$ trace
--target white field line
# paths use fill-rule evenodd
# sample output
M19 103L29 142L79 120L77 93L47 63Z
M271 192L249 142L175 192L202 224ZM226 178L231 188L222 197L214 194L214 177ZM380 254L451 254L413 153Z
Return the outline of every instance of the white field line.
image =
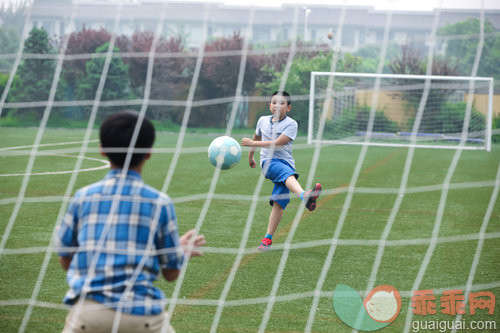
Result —
M95 161L102 163L103 165L96 167L89 168L83 169L79 169L60 171L34 172L30 173L29 176L42 175L54 175L65 174L85 172L94 171L109 168L110 164L109 161L101 159L94 158L82 156L76 156L61 154L49 155L51 156L55 156L73 158ZM12 174L0 174L0 177L25 176L26 174L24 173L17 173Z
M70 145L81 144L85 142L91 143L98 142L100 141L98 140L89 140L87 141L79 141L63 142L53 143L41 144L37 147L63 146L68 145ZM22 146L16 146L0 148L0 151L14 150L23 149L32 149L34 145L26 145Z
M469 85L469 96L468 96L465 116L460 143L458 149L455 153L443 183L443 188L432 234L432 239L437 239L440 229L449 190L449 185L457 165L462 153L462 148L465 144L467 138L468 128L470 122L473 99L471 92L473 92L475 82L470 80ZM413 291L418 290L432 257L436 244L435 242L431 242L429 246L412 288ZM476 76L484 42L484 0L482 4L480 26L480 38L476 52L475 60L473 66L471 76ZM410 332L413 315L410 302L405 323L405 333Z

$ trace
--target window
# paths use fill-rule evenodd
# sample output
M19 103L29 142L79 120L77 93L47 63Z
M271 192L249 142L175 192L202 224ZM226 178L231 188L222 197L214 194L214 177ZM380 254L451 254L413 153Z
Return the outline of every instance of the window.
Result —
M195 26L191 27L189 35L189 45L192 46L198 46L201 44L202 34L202 28L199 26Z
M270 29L267 27L255 27L253 33L253 40L256 41L269 41L270 39Z
M59 33L62 37L66 32L65 31L65 25L63 21L59 22Z
M354 46L354 37L355 35L354 30L345 30L342 34L342 45L345 46Z
M312 28L310 37L311 41L316 41L316 34L317 34L315 29L313 29Z
M286 27L284 30L283 28L283 40L287 41L289 38L289 31Z

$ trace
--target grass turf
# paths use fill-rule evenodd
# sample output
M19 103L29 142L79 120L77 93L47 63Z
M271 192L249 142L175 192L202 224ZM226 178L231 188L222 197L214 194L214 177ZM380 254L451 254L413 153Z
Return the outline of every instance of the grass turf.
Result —
M397 197L395 190L384 193L379 189L399 189L408 148L368 148L356 186L360 191L353 195L339 238L341 243L337 246L322 288L323 294L318 304L312 330L316 332L351 332L350 328L338 318L333 310L331 297L337 284L343 283L363 292L367 286L380 239ZM419 289L434 289L438 300L443 290L465 286L478 243L477 237L494 188L492 184L500 161L500 146L495 145L491 152L464 150L451 180L452 184L488 182L449 190L439 232L439 238L460 237L437 244ZM442 193L439 185L443 183L454 155L454 150L416 149L408 180L408 188L415 190L405 195L388 237L388 241L405 240L401 245L390 244L385 248L375 285L389 284L401 291L410 291L429 246L426 242L410 245L410 240L431 238ZM310 293L315 289L330 247L328 240L334 235L361 148L353 146L327 146L322 148L314 180L321 182L325 191L318 203L318 209L312 213L306 212L301 216L292 241L296 245L313 241L326 241L317 246L290 250L276 296ZM269 296L283 252L277 250L266 253L251 253L244 255L227 297L227 301L256 300L255 304L230 304L224 308L218 330L224 332L256 332L259 327L267 304L257 300ZM235 198L253 195L260 170L248 168L244 151L242 159L237 168L221 172L215 193L229 195L232 200L217 196L213 199L201 228L211 248L239 248L251 205L250 201ZM49 242L69 179L69 174L31 175L20 209L5 246L6 250L46 247ZM2 254L0 260L0 328L1 332L17 332L27 309L25 303L17 305L11 301L30 299L44 258L43 251L30 253ZM209 164L205 150L182 153L167 192L175 200L180 231L184 232L195 226L206 198L189 200L189 196L208 193L214 168ZM204 256L190 261L180 294L181 299L218 300L237 254L207 252ZM26 332L54 332L62 329L67 311L59 306L67 288L64 274L53 253L37 301L46 303L34 307ZM500 204L498 198L492 213L474 282L499 296L500 282ZM0 175L24 173L30 156L14 152L30 150L36 135L36 129L0 128ZM310 295L275 303L266 330L270 332L296 332L304 330L310 311L312 299ZM178 332L204 332L209 331L217 306L197 305L177 305L172 323ZM0 176L0 232L4 237L23 180L22 176ZM58 149L79 148L80 143L61 146L40 146L39 151L52 151L49 155L36 156L32 172L73 170L76 158L52 155ZM267 180L262 188L246 248L254 249L265 232L270 208L266 199L273 185ZM158 189L162 188L173 154L157 152L147 163L143 172L144 180ZM302 145L305 139L299 139L294 154L301 184L305 185L314 149ZM290 234L300 202L293 198L274 238L275 247L282 245ZM80 141L84 138L84 130L46 129L41 144ZM186 137L183 148L206 147L217 134L202 134L190 133ZM382 331L398 332L403 330L410 301L409 294L402 298L402 308L398 318ZM79 173L73 191L102 178L107 169ZM159 132L155 148L175 148L177 134ZM463 320L500 320L500 310L498 304L492 316L481 310L474 316L467 314ZM413 320L454 320L452 316L441 314L423 317L415 315ZM174 284L158 280L157 284L169 296L174 288ZM82 168L93 168L104 164L94 160L84 160ZM101 158L97 152L85 154L93 158ZM97 149L98 143L94 140L89 146ZM78 156L77 150L64 155ZM10 150L4 148L24 146L28 147ZM459 238L465 235L473 235L472 239ZM244 135L234 135L237 140Z

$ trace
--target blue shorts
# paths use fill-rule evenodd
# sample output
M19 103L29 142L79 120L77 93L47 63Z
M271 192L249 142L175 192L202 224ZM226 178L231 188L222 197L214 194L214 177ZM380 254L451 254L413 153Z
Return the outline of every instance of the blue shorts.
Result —
M263 162L262 167L264 174L266 178L271 180L274 184L274 188L270 197L270 205L272 206L274 202L278 203L284 210L290 201L289 189L286 187L285 182L292 174L296 178L300 177L295 171L293 167L289 163L284 160L278 159L271 159Z

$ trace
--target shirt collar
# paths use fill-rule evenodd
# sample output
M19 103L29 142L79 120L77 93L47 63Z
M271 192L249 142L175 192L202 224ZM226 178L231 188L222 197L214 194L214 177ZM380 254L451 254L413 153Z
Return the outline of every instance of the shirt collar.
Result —
M273 124L273 120L272 122L274 116L272 114L269 119L270 119L270 123ZM276 123L279 123L286 119L287 117L287 115L285 115L285 117L281 120L280 120Z
M122 173L122 169L111 169L106 176L106 178L117 177ZM141 175L140 174L136 172L131 170L127 170L127 177L129 177L136 178L140 180L141 179Z

